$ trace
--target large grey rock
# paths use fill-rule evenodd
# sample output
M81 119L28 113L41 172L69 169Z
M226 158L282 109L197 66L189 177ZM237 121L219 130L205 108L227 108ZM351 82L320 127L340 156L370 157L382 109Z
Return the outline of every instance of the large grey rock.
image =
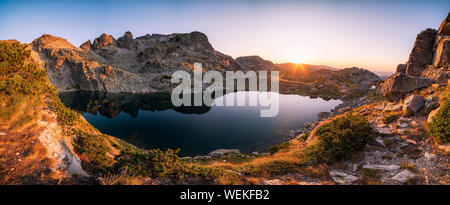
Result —
M413 94L405 99L404 105L404 109L408 110L406 111L411 111L415 113L421 109L425 106L425 99L423 96L415 94Z
M409 179L416 176L417 175L408 170L403 170L405 171L400 172L390 179L400 182L405 182Z
M346 173L334 170L333 170L329 172L329 173L333 180L339 184L347 185L351 184L355 181L358 180L358 177L352 175L346 174Z
M419 34L417 36L412 50L410 54L409 59L406 63L406 74L419 77L425 69L426 65L431 63L433 59L433 52L434 42L436 37L436 33L437 33L435 29L429 29L424 30Z
M428 113L433 110L439 107L439 97L437 96L430 96L426 98L425 105L425 109L426 113Z
M434 80L427 78L410 76L403 73L395 73L385 80L378 88L378 93L384 96L393 101L397 101L401 98L403 94L413 91L420 88L426 87L435 81Z

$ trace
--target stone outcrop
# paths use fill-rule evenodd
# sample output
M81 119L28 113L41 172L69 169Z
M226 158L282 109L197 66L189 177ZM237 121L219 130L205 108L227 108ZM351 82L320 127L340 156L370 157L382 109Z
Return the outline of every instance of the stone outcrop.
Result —
M92 44L90 40L87 41L80 45L80 48L87 51L92 50Z
M124 35L117 40L117 46L123 48L136 50L138 48L138 44L133 38L133 36L131 32L127 31Z
M378 93L392 100L398 100L405 93L427 86L432 82L443 83L447 83L450 76L448 69L448 61L450 57L450 36L449 32L450 22L450 12L446 18L442 23L440 27L437 31L433 29L427 29L418 34L412 50L408 60L405 64L399 64L397 67L396 73L385 80L377 89Z
M426 65L431 64L433 57L433 52L434 42L436 37L436 33L437 33L435 29L427 29L418 34L412 50L410 54L409 59L406 63L406 68L405 73L412 76L420 76L425 69Z
M110 35L103 33L100 37L96 38L93 43L93 48L95 49L99 49L109 45L116 45L116 41L114 37Z

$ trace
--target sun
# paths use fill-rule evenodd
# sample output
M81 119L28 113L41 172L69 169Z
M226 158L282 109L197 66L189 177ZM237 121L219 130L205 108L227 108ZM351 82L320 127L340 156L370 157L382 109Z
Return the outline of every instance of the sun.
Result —
M294 58L289 58L289 62L296 64L303 64L304 62L304 60L300 58L296 57L292 57Z

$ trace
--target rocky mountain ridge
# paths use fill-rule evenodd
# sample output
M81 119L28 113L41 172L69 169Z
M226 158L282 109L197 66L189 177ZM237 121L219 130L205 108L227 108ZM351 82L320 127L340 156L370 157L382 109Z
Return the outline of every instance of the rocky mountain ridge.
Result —
M241 70L240 66L231 57L214 50L204 33L196 32L165 35L158 34L148 35L134 38L130 31L116 40L112 35L103 34L92 42L88 40L78 48L69 43L64 39L46 34L32 42L33 58L42 66L46 68L51 82L61 91L68 90L100 91L116 93L123 92L139 93L170 92L174 86L170 82L170 77L172 73L178 70L192 71L194 62L201 62L204 70L215 70L222 72L229 70Z

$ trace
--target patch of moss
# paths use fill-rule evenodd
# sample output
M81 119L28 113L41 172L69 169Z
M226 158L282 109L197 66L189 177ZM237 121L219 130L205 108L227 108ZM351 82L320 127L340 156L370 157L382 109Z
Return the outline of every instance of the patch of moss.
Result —
M291 144L289 143L291 142L285 142L283 143L278 145L274 145L269 148L269 151L273 154L278 152L287 151L289 148Z

